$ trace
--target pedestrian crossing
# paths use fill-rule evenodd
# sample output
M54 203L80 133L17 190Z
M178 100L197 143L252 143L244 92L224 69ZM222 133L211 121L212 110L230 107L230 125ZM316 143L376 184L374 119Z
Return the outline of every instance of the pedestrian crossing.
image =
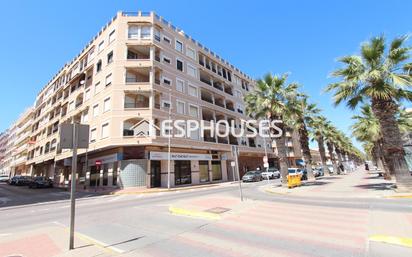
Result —
M318 206L310 206L282 203L262 202L235 214L228 215L219 221L211 223L198 229L182 233L161 243L148 246L138 250L140 256L182 256L182 249L184 249L184 256L281 256L304 257L324 256L328 257L335 256L339 257L358 256L365 256L367 241L369 214L368 210L361 210L346 208L337 208Z

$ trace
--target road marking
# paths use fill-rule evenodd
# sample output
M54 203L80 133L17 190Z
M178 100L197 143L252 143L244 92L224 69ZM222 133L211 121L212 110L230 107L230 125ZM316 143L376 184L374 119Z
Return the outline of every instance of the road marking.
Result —
M92 244L100 248L109 253L125 253L126 251L116 247L112 246L110 246L110 244L105 243L99 240L98 240L86 235L79 232L75 232L75 236L79 237L79 238ZM69 228L65 225L64 224L57 221L54 221L50 223L52 223L57 225L68 231L69 231Z
M217 220L221 219L221 216L218 214L201 211L198 211L186 209L170 206L169 208L169 212L175 215L187 216L191 217L200 218L206 219Z
M387 243L389 244L393 244L412 248L412 238L401 237L382 235L372 235L374 236L370 236L369 239L370 241Z

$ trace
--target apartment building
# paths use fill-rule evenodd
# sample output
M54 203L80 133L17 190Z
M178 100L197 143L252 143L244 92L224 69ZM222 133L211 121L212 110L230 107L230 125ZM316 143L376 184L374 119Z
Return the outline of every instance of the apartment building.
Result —
M9 175L9 173L7 170L5 160L8 141L9 133L9 131L7 130L1 133L0 134L0 175Z
M223 120L234 123L234 127L238 131L242 119L247 120L243 97L255 88L254 80L155 13L136 12L132 13L119 12L90 42L77 56L60 70L39 93L32 110L30 136L25 164L33 175L42 175L54 177L55 183L64 185L70 178L72 150L60 150L58 134L59 126L64 123L81 123L90 125L90 148L79 150L77 180L85 186L111 186L130 187L135 186L166 187L168 178L168 137L162 137L156 128L164 119L203 120L207 123ZM241 172L263 166L263 157L267 147L270 163L276 166L276 155L270 151L272 145L258 136L254 138L220 137L206 133L202 136L200 131L195 131L183 138L171 137L171 185L197 184L232 180L234 174L230 166L232 159L232 144L239 147L239 164ZM291 164L295 164L297 159L301 159L300 149L293 132L288 132L288 145Z

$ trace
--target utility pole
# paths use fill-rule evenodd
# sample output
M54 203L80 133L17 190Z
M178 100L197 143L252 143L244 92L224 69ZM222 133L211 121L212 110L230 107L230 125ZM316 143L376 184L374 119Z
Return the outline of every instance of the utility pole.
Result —
M234 145L232 145L232 154L235 158L235 166L236 168L239 181L239 188L240 198L242 202L243 200L243 195L241 181L240 175L239 166L238 160L239 152L238 146Z
M75 198L76 182L77 160L77 139L78 135L77 130L77 125L75 122L73 125L73 151L72 162L71 183L71 194L70 201L71 199L70 216L70 237L69 248L70 250L74 249L74 237L75 215Z
M167 187L169 191L171 186L171 184L170 186L171 174L171 142L172 130L169 130L168 141L168 169L168 174ZM168 115L169 123L171 120L171 114L172 104L171 89L171 85L169 88L169 108Z

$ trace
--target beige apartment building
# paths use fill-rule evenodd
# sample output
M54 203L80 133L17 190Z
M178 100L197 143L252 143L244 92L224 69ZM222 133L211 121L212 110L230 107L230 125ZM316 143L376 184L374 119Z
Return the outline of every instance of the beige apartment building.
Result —
M23 167L31 174L54 177L55 183L63 185L70 179L71 150L60 150L59 145L59 126L64 123L81 123L90 125L90 148L79 150L77 180L85 186L109 186L132 187L136 186L163 187L167 186L168 160L168 137L162 137L152 123L157 126L166 119L217 121L221 120L234 121L236 130L240 129L240 119L247 120L243 97L254 89L254 80L155 13L136 12L132 13L119 12L90 42L76 57L62 68L38 94L31 113L19 123L20 128L13 139L16 145L24 144L27 152L20 152L20 156L28 155ZM212 136L206 131L203 138L198 130L183 138L171 137L171 185L197 184L233 180L233 173L230 163L234 159L231 153L233 144L239 147L239 164L241 173L262 166L266 143L270 164L277 166L276 155L272 153L270 144L258 136L254 138L220 137ZM293 166L302 155L294 132L288 132L289 160ZM25 144L26 128L24 124L30 124L30 138Z

